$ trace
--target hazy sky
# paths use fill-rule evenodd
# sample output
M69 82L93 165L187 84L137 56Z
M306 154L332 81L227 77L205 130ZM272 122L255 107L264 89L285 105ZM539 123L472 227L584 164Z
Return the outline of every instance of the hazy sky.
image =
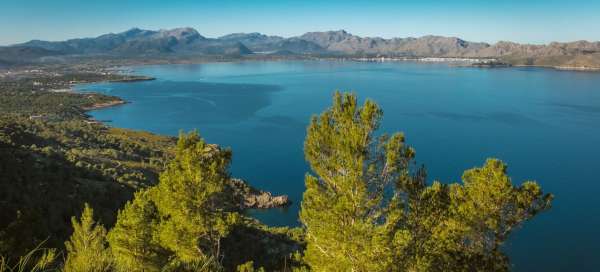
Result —
M362 36L399 37L432 35L457 36L467 40L493 42L504 40L532 43L546 43L550 41L600 40L600 0L465 0L375 1L332 0L320 1L304 0L300 1L284 0L220 0L216 1L188 0L147 0L143 1L111 0L93 1L77 0L0 0L0 44L13 44L33 39L54 40L82 37L89 37L112 32L121 32L133 27L148 29L161 29L187 26L194 27L204 36L215 37L234 32L257 32L288 37L298 35L308 31L319 31L344 29L351 33Z

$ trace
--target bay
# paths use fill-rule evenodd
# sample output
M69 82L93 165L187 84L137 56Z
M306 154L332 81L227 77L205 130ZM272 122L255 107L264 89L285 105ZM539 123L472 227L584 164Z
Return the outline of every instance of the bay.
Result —
M109 120L112 126L145 130L161 134L173 135L195 129L209 142L232 148L234 154L231 169L232 176L243 178L259 188L290 196L294 203L290 208L265 211L250 211L251 215L270 225L279 226L298 226L298 210L304 188L304 176L308 170L302 151L306 127L312 115L319 113L331 105L331 98L335 90L355 92L361 101L368 98L377 102L385 110L381 132L404 131L408 143L416 149L418 162L426 165L430 181L459 182L463 171L483 164L487 157L496 157L507 163L514 183L518 184L525 180L536 180L544 190L555 195L552 209L544 213L515 232L506 247L516 271L595 271L600 265L600 207L597 203L600 192L600 73L559 71L541 68L518 68L484 69L404 62L369 63L334 61L263 61L187 65L164 65L132 67L136 74L157 77L156 81L128 83L104 83L80 85L76 88L83 92L92 91L118 96L131 103L125 105L93 111L90 115L99 120Z

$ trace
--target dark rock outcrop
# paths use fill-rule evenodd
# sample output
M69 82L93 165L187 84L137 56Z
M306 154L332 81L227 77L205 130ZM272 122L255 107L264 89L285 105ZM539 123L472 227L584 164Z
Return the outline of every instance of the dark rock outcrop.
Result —
M251 186L246 182L240 179L232 178L229 184L239 209L249 209L247 208L263 209L285 207L291 204L291 201L287 195L273 196L270 192L262 191Z
M285 207L291 203L287 195L276 196L272 196L271 192L264 192L264 191L257 194L250 194L245 196L244 207L247 208L253 208L264 209L281 207Z

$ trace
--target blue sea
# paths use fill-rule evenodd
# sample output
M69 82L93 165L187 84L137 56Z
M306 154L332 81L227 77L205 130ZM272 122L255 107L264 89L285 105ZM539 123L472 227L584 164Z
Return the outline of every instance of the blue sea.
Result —
M408 143L416 149L418 162L426 165L430 180L458 182L464 170L483 164L487 157L496 157L507 163L514 183L518 184L525 180L536 180L545 191L555 195L552 209L529 222L515 232L505 246L516 271L600 271L600 73L559 71L541 68L513 68L485 69L405 62L375 63L332 61L314 61L266 62L255 61L190 65L165 65L133 67L135 74L157 77L155 81L128 83L103 83L77 86L80 91L93 91L121 97L130 104L93 111L90 115L99 120L109 121L111 126L145 130L161 134L172 135L195 129L209 142L233 149L232 176L242 178L259 188L290 196L294 203L290 208L264 211L250 211L251 215L270 225L281 226L298 226L298 210L304 188L304 176L308 169L302 153L306 127L311 116L321 112L331 105L331 98L335 90L355 92L361 101L368 98L377 102L385 112L380 132L404 131Z

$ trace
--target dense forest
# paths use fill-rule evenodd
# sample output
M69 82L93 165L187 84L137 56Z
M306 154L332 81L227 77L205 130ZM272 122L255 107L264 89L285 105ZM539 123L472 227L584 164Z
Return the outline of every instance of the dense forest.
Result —
M508 177L507 166L497 159L488 159L482 166L467 170L459 183L427 181L425 168L415 163L415 150L408 145L403 134L376 135L383 112L372 100L359 105L354 94L336 93L331 107L312 119L308 127L304 148L311 172L306 174L306 190L302 199L299 228L271 228L244 214L243 193L255 190L234 181L228 171L234 151L204 142L197 132L181 133L178 139L142 132L108 127L88 120L83 110L88 106L115 98L64 93L24 93L15 91L2 97L0 129L0 271L505 271L510 270L510 260L502 251L502 246L514 229L551 206L552 195L544 193L537 183L528 180L517 185ZM35 115L59 116L55 118L31 118Z

